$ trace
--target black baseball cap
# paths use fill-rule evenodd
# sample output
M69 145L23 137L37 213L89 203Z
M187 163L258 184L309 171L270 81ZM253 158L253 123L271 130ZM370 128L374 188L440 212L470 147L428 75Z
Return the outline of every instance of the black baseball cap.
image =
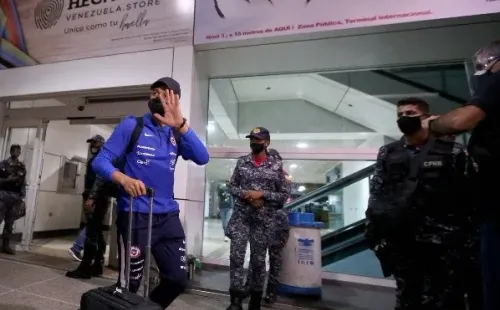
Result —
M248 138L253 138L261 140L270 140L270 134L268 130L266 128L262 127L257 127L253 129L250 134L245 137Z
M98 142L105 143L105 138L100 135L94 135L94 136L86 140L88 141L86 141L87 143L94 142Z
M150 86L150 90L152 90L156 88L162 88L166 87L167 89L171 90L180 97L181 97L181 89L180 85L177 81L172 78L168 77L163 77L165 78L161 78L155 82Z

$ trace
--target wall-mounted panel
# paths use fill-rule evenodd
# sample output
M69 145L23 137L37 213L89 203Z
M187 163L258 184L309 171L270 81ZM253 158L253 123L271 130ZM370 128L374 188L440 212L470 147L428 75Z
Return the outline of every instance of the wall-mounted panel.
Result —
M197 53L198 60L205 63L210 77L245 76L283 73L313 72L375 68L456 61L461 61L472 56L477 49L491 41L498 39L497 33L500 28L500 18L497 14L490 22L423 29L369 34L308 41L303 41L202 51Z
M411 1L391 0L377 1L375 6L373 0L264 0L247 1L241 0L204 0L197 2L196 8L195 44L234 41L249 39L328 31L345 29L377 26L479 15L500 12L500 2L492 0L429 0Z

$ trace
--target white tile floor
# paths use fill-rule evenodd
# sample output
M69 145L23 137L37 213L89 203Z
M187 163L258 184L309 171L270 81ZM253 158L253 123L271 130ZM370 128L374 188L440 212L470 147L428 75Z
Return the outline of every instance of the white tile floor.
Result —
M202 256L205 258L213 259L217 260L228 261L229 259L230 242L225 242L224 235L222 227L221 220L217 219L205 219L204 226L204 238L203 243ZM322 229L321 234L323 235L335 230L333 229ZM246 261L249 262L249 245L246 252Z
M39 254L47 255L56 257L65 258L69 257L68 249L72 246L76 239L78 235L74 235L70 236L53 238L34 239L30 251L34 253ZM108 262L109 244L108 244L105 256L105 264L109 263Z
M203 258L207 258L211 260L219 261L223 264L229 263L229 258L230 242L226 241L223 232L221 221L217 219L205 219L204 226L204 236L202 254ZM38 254L42 254L64 258L68 256L68 250L72 245L76 239L76 235L72 236L43 239L33 239L33 246L31 251ZM248 245L246 253L246 264L248 264L250 251ZM332 230L322 230L322 235ZM107 254L105 258L107 263L108 258ZM109 254L109 244L107 252Z
M223 263L229 263L229 258L230 242L225 240L221 220L217 219L207 219L206 217L204 224L204 234L202 254L203 258L207 258L211 260L219 260ZM248 244L246 254L246 266L249 261L249 255L250 251Z

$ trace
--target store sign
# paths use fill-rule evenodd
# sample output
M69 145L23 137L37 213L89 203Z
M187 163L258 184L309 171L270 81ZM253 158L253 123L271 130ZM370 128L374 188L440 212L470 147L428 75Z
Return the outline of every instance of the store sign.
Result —
M196 4L195 44L229 41L303 33L382 25L477 15L500 12L500 0L342 0L198 0Z
M192 44L194 9L194 0L0 0L0 68L16 67L84 58L134 52Z

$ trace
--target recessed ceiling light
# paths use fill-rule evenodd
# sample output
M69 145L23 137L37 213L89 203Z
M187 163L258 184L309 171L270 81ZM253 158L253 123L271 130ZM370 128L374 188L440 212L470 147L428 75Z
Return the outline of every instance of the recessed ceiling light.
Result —
M297 168L297 164L290 164L290 168L293 169Z
M302 185L300 186L299 186L297 190L298 192L302 192L306 190L306 187Z
M298 148L307 148L308 146L308 144L306 143L297 143L296 146Z

